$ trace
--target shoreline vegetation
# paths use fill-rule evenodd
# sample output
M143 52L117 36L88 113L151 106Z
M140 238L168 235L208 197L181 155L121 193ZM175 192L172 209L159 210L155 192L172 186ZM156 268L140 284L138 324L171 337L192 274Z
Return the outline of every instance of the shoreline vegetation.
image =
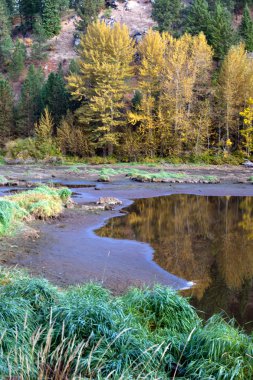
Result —
M17 229L22 227L27 220L40 219L44 220L55 217L62 213L64 205L66 205L69 200L72 192L66 188L56 189L45 186L41 186L31 190L6 197L0 197L0 237L11 234Z
M250 379L253 375L253 346L252 337L245 334L231 321L226 322L222 315L215 315L206 322L199 318L196 312L186 299L166 287L157 285L153 288L131 289L122 296L115 297L99 285L92 283L60 290L44 279L32 278L16 269L10 271L0 268L1 335L0 340L0 373L2 378L39 379L135 379Z

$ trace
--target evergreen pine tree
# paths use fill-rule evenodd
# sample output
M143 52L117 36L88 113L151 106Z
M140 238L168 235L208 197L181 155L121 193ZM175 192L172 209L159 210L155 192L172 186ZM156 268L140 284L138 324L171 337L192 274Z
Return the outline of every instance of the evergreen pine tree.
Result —
M220 3L220 2L216 3L214 12L213 13L209 29L208 27L209 40L208 42L213 46L215 54L215 58L219 60L224 58L229 49L236 41L236 34L232 26L232 17L229 11Z
M159 28L160 31L167 31L172 32L178 24L182 8L182 4L181 0L156 0L153 4L153 8L152 15L155 21L157 21Z
M18 107L18 128L20 133L26 136L29 136L33 134L34 124L38 119L43 108L41 94L43 84L44 80L44 75L41 69L36 69L32 64L29 68L27 76L22 86L21 90L21 94L20 101Z
M41 0L19 0L19 12L22 18L22 20L25 24L25 26L29 29L33 28L34 24L36 18L35 17L36 15L41 14L42 2Z
M49 111L53 118L56 125L59 125L61 119L66 113L68 108L68 104L69 96L66 89L65 85L64 76L60 67L57 73L53 73L55 72L50 73L47 81L43 87L42 94L44 106L47 106Z
M96 20L99 12L100 10L104 5L104 0L82 0L79 4L78 8L78 12L77 12L80 19L77 26L78 30L82 31L86 31L88 25L92 22Z
M13 125L13 102L14 104L12 90L8 81L1 75L0 76L0 132L1 144L3 144L6 139L10 138L11 133Z
M248 5L246 5L244 9L242 21L239 30L240 34L243 38L245 43L246 49L251 52L253 51L253 21L251 18L250 11Z
M235 0L220 0L221 5L228 9L231 12L233 12L235 7ZM217 3L217 1L215 0L207 0L211 10L214 10Z
M186 24L187 22L187 29L190 33L194 35L203 32L206 36L208 38L210 23L211 18L207 1L205 0L194 0L194 1L191 7L188 14Z
M6 2L5 0L0 0L0 42L5 36L10 34L10 23L8 11L7 7Z
M16 0L6 0L6 4L9 12L11 16L12 15L13 15L15 11L15 9L17 5L18 4L14 1Z
M10 22L9 15L7 7L6 2L5 0L0 0L0 64L5 64L11 56L11 52L13 47L12 41L10 35Z
M32 47L31 53L31 57L33 61L42 61L46 59L47 55L46 33L43 26L42 20L40 16L39 15L36 19L34 26L34 41Z
M10 65L9 70L10 74L13 79L17 79L21 73L24 68L25 64L26 53L26 49L24 45L24 44L19 41L17 41L15 45L15 48L12 56Z
M58 1L54 0L45 0L43 10L42 19L43 23L43 27L45 31L47 37L50 38L54 36L55 35L59 34L61 27L61 22L59 12L59 5Z

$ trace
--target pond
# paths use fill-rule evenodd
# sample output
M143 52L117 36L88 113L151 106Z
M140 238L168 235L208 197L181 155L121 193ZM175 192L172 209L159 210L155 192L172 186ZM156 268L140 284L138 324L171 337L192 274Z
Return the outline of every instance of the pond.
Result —
M100 236L122 239L135 240L148 243L154 248L154 261L169 272L189 281L194 281L195 286L186 294L192 296L192 304L199 310L204 311L204 317L209 317L214 313L223 311L228 317L235 317L239 323L248 330L253 329L253 197L242 197L230 196L224 197L187 195L183 194L136 200L132 205L124 210L128 212L122 216L110 219L105 226L95 232Z

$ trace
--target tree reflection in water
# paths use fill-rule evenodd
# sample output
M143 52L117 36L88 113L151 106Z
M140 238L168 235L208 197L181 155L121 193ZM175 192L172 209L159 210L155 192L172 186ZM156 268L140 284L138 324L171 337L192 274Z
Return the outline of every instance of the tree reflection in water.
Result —
M250 328L250 323L253 319L253 197L214 197L187 195L172 195L170 196L136 200L134 204L127 208L128 214L111 219L106 226L96 232L101 236L136 240L149 243L154 249L154 260L167 271L185 279L196 282L196 286L189 291L192 296L192 302L199 310L203 310L207 316L223 310L230 316L235 316L240 324L248 322L246 328Z

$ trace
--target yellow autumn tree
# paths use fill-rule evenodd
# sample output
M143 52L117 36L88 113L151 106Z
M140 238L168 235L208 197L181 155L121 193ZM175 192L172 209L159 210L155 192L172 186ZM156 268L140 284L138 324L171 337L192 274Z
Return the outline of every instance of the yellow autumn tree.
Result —
M53 119L48 109L49 108L45 108L44 112L41 117L38 123L35 124L35 134L36 140L37 140L42 143L47 142L52 139L53 130L54 124Z
M119 128L123 126L126 122L124 115L124 96L128 92L129 84L126 80L133 75L133 69L131 65L135 52L133 40L130 38L128 28L124 25L117 23L112 27L108 26L103 22L96 22L88 26L87 32L82 38L80 47L79 70L79 74L72 74L67 78L68 82L68 86L73 97L81 102L81 106L77 111L79 122L85 130L90 132L90 137L97 147L103 149L104 153L112 154L114 147L118 145L119 139Z
M53 137L54 121L52 116L47 107L44 111L39 120L38 123L35 123L35 142L36 154L38 158L43 158L49 156L55 156L59 154L59 150L56 145L55 141Z
M156 152L157 140L156 142L157 120L157 101L161 85L165 60L165 53L166 43L163 35L162 37L159 32L155 31L149 30L139 45L139 49L138 49L141 59L139 70L139 81L138 85L142 95L141 101L135 112L128 112L128 119L130 124L139 126L138 131L141 137L143 153L148 156L154 156Z
M212 91L211 82L211 78L213 70L213 53L212 48L208 45L205 34L201 33L193 38L192 45L192 57L194 64L194 71L193 73L194 79L192 103L188 104L188 115L190 118L190 127L188 137L188 149L194 149L194 153L198 155L204 150L210 148L210 138L212 133L211 104Z
M218 81L217 97L221 106L221 117L223 121L224 139L224 145L235 143L238 143L240 120L240 113L245 107L247 99L252 95L253 77L253 62L247 55L244 44L240 43L239 45L231 47L222 65Z
M203 105L202 100L207 100L207 92L210 87L210 75L212 67L212 50L208 45L205 37L203 33L197 36L191 36L187 34L178 39L171 36L167 35L166 61L162 91L163 100L167 105L167 112L170 120L167 122L171 124L174 138L175 153L179 153L183 147L190 149L193 144L198 148L200 144L200 136L206 135L207 127L202 128L202 125L207 124L208 113L203 110ZM200 123L196 121L205 119L205 123Z
M244 127L241 131L241 135L242 135L244 139L243 144L246 150L246 153L248 157L250 156L253 151L253 98L250 97L247 103L247 107L240 114L243 118L244 123Z

